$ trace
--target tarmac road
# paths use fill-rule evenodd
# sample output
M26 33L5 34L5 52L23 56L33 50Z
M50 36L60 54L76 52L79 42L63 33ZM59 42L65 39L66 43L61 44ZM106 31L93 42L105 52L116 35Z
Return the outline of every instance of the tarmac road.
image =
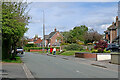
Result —
M55 57L47 56L48 55L35 54L30 52L26 52L24 56L22 58L23 61L31 72L35 78L118 78L118 72L110 70L104 69L106 68L101 68L91 65L89 65L81 63L77 63L77 62L64 59Z

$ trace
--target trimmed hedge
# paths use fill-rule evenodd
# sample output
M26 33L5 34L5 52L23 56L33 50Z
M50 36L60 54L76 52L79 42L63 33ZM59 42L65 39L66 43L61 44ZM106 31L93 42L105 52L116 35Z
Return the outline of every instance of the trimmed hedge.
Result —
M71 45L67 45L63 48L66 49L67 51L70 50L83 50L83 47L81 45L77 44L69 44Z
M41 47L24 47L25 52L26 51L30 51L30 49L35 50L37 50L44 49L43 48ZM60 49L60 47L55 47L56 49ZM47 47L44 48L45 49L46 49L48 48ZM51 48L49 46L48 50L49 49ZM54 48L53 46L52 48Z

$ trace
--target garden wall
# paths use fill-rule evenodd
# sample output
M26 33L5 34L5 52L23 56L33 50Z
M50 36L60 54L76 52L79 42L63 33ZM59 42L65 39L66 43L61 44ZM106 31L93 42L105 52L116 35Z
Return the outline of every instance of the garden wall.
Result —
M92 53L80 52L76 52L75 55L75 57L84 58L95 58L97 60L95 61L107 60L111 60L111 54L109 53Z

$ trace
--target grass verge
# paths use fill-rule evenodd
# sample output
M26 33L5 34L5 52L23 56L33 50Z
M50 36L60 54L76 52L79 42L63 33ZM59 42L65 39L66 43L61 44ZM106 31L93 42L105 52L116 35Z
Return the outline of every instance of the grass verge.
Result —
M4 63L22 63L22 61L20 57L18 56L14 57L17 59L15 60L5 59L1 61Z

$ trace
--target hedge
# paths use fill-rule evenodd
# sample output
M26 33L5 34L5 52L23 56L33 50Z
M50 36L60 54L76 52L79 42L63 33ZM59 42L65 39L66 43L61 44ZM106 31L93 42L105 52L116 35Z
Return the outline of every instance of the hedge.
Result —
M43 47L24 47L25 52L26 51L30 51L30 49L34 50L38 50L43 49ZM55 47L56 49L60 49L60 47ZM47 48L46 46L45 49L47 49ZM50 48L51 47L48 48L49 50ZM52 48L54 48L53 46Z

